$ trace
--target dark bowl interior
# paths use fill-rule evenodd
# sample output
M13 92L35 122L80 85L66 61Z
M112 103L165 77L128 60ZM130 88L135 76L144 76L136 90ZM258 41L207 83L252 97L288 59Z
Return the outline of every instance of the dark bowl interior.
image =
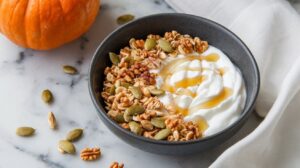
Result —
M212 147L219 145L225 141L235 133L242 125L246 120L252 111L259 89L259 73L257 65L250 51L240 39L226 28L214 22L200 17L183 14L158 14L141 18L123 26L110 34L101 44L98 48L93 58L90 69L90 79L89 83L90 93L94 104L101 119L109 129L122 139L133 146L145 151L162 154L179 155L189 154L205 150ZM141 38L145 39L148 34L158 34L163 35L166 31L176 30L182 34L188 34L192 36L197 36L204 40L208 41L212 45L222 50L241 71L245 82L247 94L247 98L245 107L239 119L233 124L219 133L202 139L184 142L172 142L152 140L134 134L122 128L107 116L104 107L105 105L103 100L100 95L105 77L103 73L106 66L112 66L108 56L108 52L114 52L118 53L120 49L128 45L129 39L133 37L138 39Z

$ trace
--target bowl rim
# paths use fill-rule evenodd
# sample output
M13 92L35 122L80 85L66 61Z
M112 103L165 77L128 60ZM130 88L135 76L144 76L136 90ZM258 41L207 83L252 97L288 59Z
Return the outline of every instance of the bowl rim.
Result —
M161 14L156 14L144 16L123 25L114 30L106 36L103 40L99 45L93 55L90 65L88 74L89 76L88 84L90 96L95 107L98 115L98 117L103 117L110 124L115 128L122 132L139 140L149 143L163 145L185 145L204 142L209 141L220 136L228 131L232 129L238 124L247 118L253 110L254 105L258 95L260 87L260 74L258 66L256 61L253 55L249 49L243 41L235 34L227 28L220 24L214 21L198 16L188 14L180 13L159 13ZM241 45L241 46L246 52L250 57L251 63L254 67L254 72L257 79L257 83L255 84L254 91L255 93L252 100L249 103L250 105L242 110L241 115L236 121L229 126L222 130L214 134L199 139L186 141L174 141L156 140L144 137L144 136L137 135L123 128L108 116L106 111L103 106L98 104L96 99L96 94L92 91L93 85L92 79L91 77L95 68L96 60L101 54L98 53L100 49L103 45L109 38L115 34L119 33L121 31L125 28L147 19L155 17L160 17L162 16L185 17L192 19L200 20L208 24L218 27L222 29L237 40Z

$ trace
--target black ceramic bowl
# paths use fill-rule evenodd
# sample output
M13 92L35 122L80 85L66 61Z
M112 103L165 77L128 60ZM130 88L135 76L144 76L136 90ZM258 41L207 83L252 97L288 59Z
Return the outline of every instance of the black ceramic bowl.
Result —
M202 151L221 144L233 135L245 122L252 111L259 89L259 71L256 63L251 53L244 43L234 34L223 26L209 20L195 16L183 14L157 14L138 19L121 27L110 34L101 44L98 48L93 58L90 69L90 78L89 83L90 95L100 117L106 126L120 138L131 145L145 151L162 154L179 155L189 154ZM119 52L119 50L128 45L129 38L141 38L145 39L148 34L158 34L163 35L166 31L176 30L182 34L190 34L192 37L197 36L206 41L210 44L222 50L241 71L246 85L247 98L245 107L237 121L227 128L214 135L202 139L183 142L171 142L154 140L139 136L124 129L107 116L104 102L99 94L102 90L105 75L103 73L106 66L112 66L108 56L108 52Z

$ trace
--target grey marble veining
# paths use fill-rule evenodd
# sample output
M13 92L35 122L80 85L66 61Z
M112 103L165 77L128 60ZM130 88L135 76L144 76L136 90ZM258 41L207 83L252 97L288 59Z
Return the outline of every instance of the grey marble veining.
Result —
M118 27L115 20L120 14L133 13L137 18L148 15L158 13L175 12L162 0L149 0L145 1L135 0L103 0L100 12L95 23L88 32L78 39L62 47L49 51L36 51L29 49L20 48L9 41L1 35L0 38L0 111L1 115L0 120L0 168L14 167L18 168L22 167L39 168L49 167L52 168L99 167L104 168L109 166L112 161L119 161L124 163L126 168L151 168L155 167L160 168L193 168L202 166L206 167L218 157L221 152L241 137L245 135L253 129L247 125L254 125L258 123L254 115L240 133L220 147L204 153L190 156L178 157L156 155L138 150L128 145L119 139L106 128L98 118L89 96L88 89L88 71L91 58L97 47L106 36L113 30ZM84 135L81 140L74 142L78 153L75 155L63 155L58 152L57 147L57 142L61 139L63 139L68 131L77 127L84 128ZM103 154L99 160L94 162L85 162L80 159L79 154L80 150L86 147L93 147L99 145ZM15 136L15 128L23 125L27 125L36 128L36 133L33 137L27 138L23 138ZM47 105L42 102L40 98L41 91L46 88L51 89L55 97L53 105ZM52 110L57 119L58 125L58 129L53 131L49 127L47 121L47 113ZM62 66L66 64L76 66L80 73L74 76L67 75L62 72Z

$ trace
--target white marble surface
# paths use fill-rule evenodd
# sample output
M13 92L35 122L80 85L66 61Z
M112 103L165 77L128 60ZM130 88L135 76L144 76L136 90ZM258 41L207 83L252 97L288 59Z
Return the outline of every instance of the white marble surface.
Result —
M101 10L94 25L83 37L69 44L57 49L50 51L36 51L21 48L13 44L0 34L0 152L0 168L18 168L23 167L38 168L49 167L53 168L98 167L104 168L109 166L111 162L116 161L123 162L126 168L151 168L155 167L160 168L193 168L202 166L206 167L212 162L230 145L252 130L253 127L259 123L258 119L253 115L251 119L241 131L237 135L220 147L214 149L201 154L181 157L164 156L143 152L128 145L119 139L106 128L96 115L96 111L92 104L88 91L88 69L91 58L96 48L104 37L110 32L119 26L115 23L116 16L126 13L131 13L138 17L156 13L175 12L161 0L151 0L147 1L133 0L103 0ZM65 137L66 133L70 130L79 127L84 128L84 137L75 144L78 151L85 147L99 146L101 148L103 155L98 161L86 163L79 158L79 152L75 155L62 155L57 150L57 142ZM16 127L25 125L36 128L36 133L33 137L27 138L16 137L15 132ZM46 105L41 101L40 96L41 91L47 88L51 89L55 97L54 103L50 106ZM58 129L54 131L49 129L47 121L47 113L52 110L55 114L59 125ZM75 65L81 73L75 76L70 76L63 73L62 68L64 64Z

